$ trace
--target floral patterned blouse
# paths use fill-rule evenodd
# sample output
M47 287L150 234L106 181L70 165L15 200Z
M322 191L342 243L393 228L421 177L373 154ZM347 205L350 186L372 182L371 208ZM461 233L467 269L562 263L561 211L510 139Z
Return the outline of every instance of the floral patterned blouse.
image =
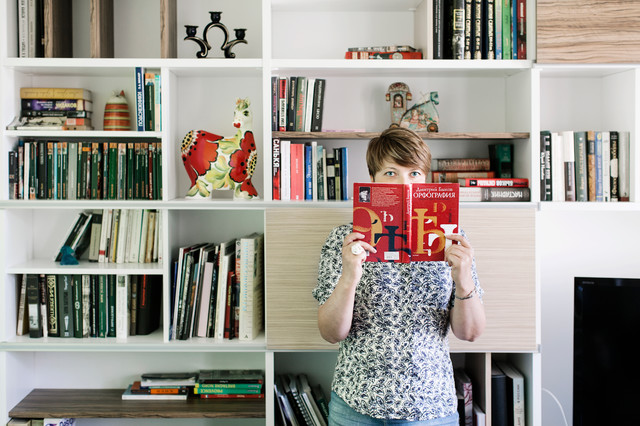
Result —
M417 420L429 420L452 415L458 408L448 344L449 313L454 301L454 287L448 263L442 262L386 263L364 262L363 274L356 290L353 318L350 333L340 344L332 390L350 406L358 412L375 418ZM352 224L333 229L322 248L317 286L312 293L321 305L330 297L341 275L342 269L341 249L345 236L352 232ZM478 281L474 260L472 272L478 294L483 295Z

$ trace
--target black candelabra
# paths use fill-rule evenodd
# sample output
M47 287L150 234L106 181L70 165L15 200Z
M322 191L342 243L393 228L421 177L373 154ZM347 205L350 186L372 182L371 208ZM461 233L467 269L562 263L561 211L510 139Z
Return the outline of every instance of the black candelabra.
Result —
M242 28L234 29L236 40L229 40L229 32L225 25L220 22L222 12L216 11L217 12L210 11L211 22L206 25L203 32L203 37L201 38L196 36L198 26L190 25L185 25L187 35L183 40L191 40L197 43L200 48L196 55L199 58L204 58L208 56L211 46L207 39L208 31L213 28L219 28L224 33L224 40L220 48L225 52L225 58L235 58L235 53L231 52L231 49L236 45L242 43L248 44L245 38L246 29Z

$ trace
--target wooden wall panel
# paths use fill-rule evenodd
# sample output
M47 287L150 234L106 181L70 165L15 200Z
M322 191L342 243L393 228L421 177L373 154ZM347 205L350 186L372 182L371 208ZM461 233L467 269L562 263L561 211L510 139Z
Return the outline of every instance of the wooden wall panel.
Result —
M460 223L474 246L480 280L486 293L484 298L487 315L487 327L485 332L475 343L461 342L450 333L452 350L469 351L536 351L535 246L535 221L533 208L462 208ZM266 210L266 283L267 287L266 310L267 346L271 349L329 349L337 347L324 341L317 330L317 303L310 293L317 281L317 267L321 247L332 227L351 221L351 209L282 208Z
M537 63L640 63L640 0L537 0Z

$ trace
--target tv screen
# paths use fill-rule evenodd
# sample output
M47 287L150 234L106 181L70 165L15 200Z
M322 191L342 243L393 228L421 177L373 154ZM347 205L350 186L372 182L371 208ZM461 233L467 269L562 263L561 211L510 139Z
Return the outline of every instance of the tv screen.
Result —
M637 405L640 400L640 353L637 349L640 339L640 279L622 278L590 278L576 277L574 285L574 328L573 425L585 426L596 425L617 425L638 424Z

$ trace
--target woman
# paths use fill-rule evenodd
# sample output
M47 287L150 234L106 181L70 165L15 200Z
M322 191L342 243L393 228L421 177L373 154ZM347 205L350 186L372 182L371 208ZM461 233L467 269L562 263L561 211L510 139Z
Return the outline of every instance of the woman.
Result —
M447 337L449 326L458 339L473 341L482 333L485 325L482 291L477 278L472 247L464 235L446 235L454 243L445 251L445 261L403 263L364 262L366 251L376 252L375 248L363 241L364 235L353 231L350 224L337 227L329 234L321 253L318 283L312 294L319 301L318 324L322 337L332 343L340 343L330 402L330 425L387 424L458 425L457 402ZM431 156L429 148L416 133L407 128L389 128L370 141L366 156L370 177L373 182L400 183L424 183L430 170Z

